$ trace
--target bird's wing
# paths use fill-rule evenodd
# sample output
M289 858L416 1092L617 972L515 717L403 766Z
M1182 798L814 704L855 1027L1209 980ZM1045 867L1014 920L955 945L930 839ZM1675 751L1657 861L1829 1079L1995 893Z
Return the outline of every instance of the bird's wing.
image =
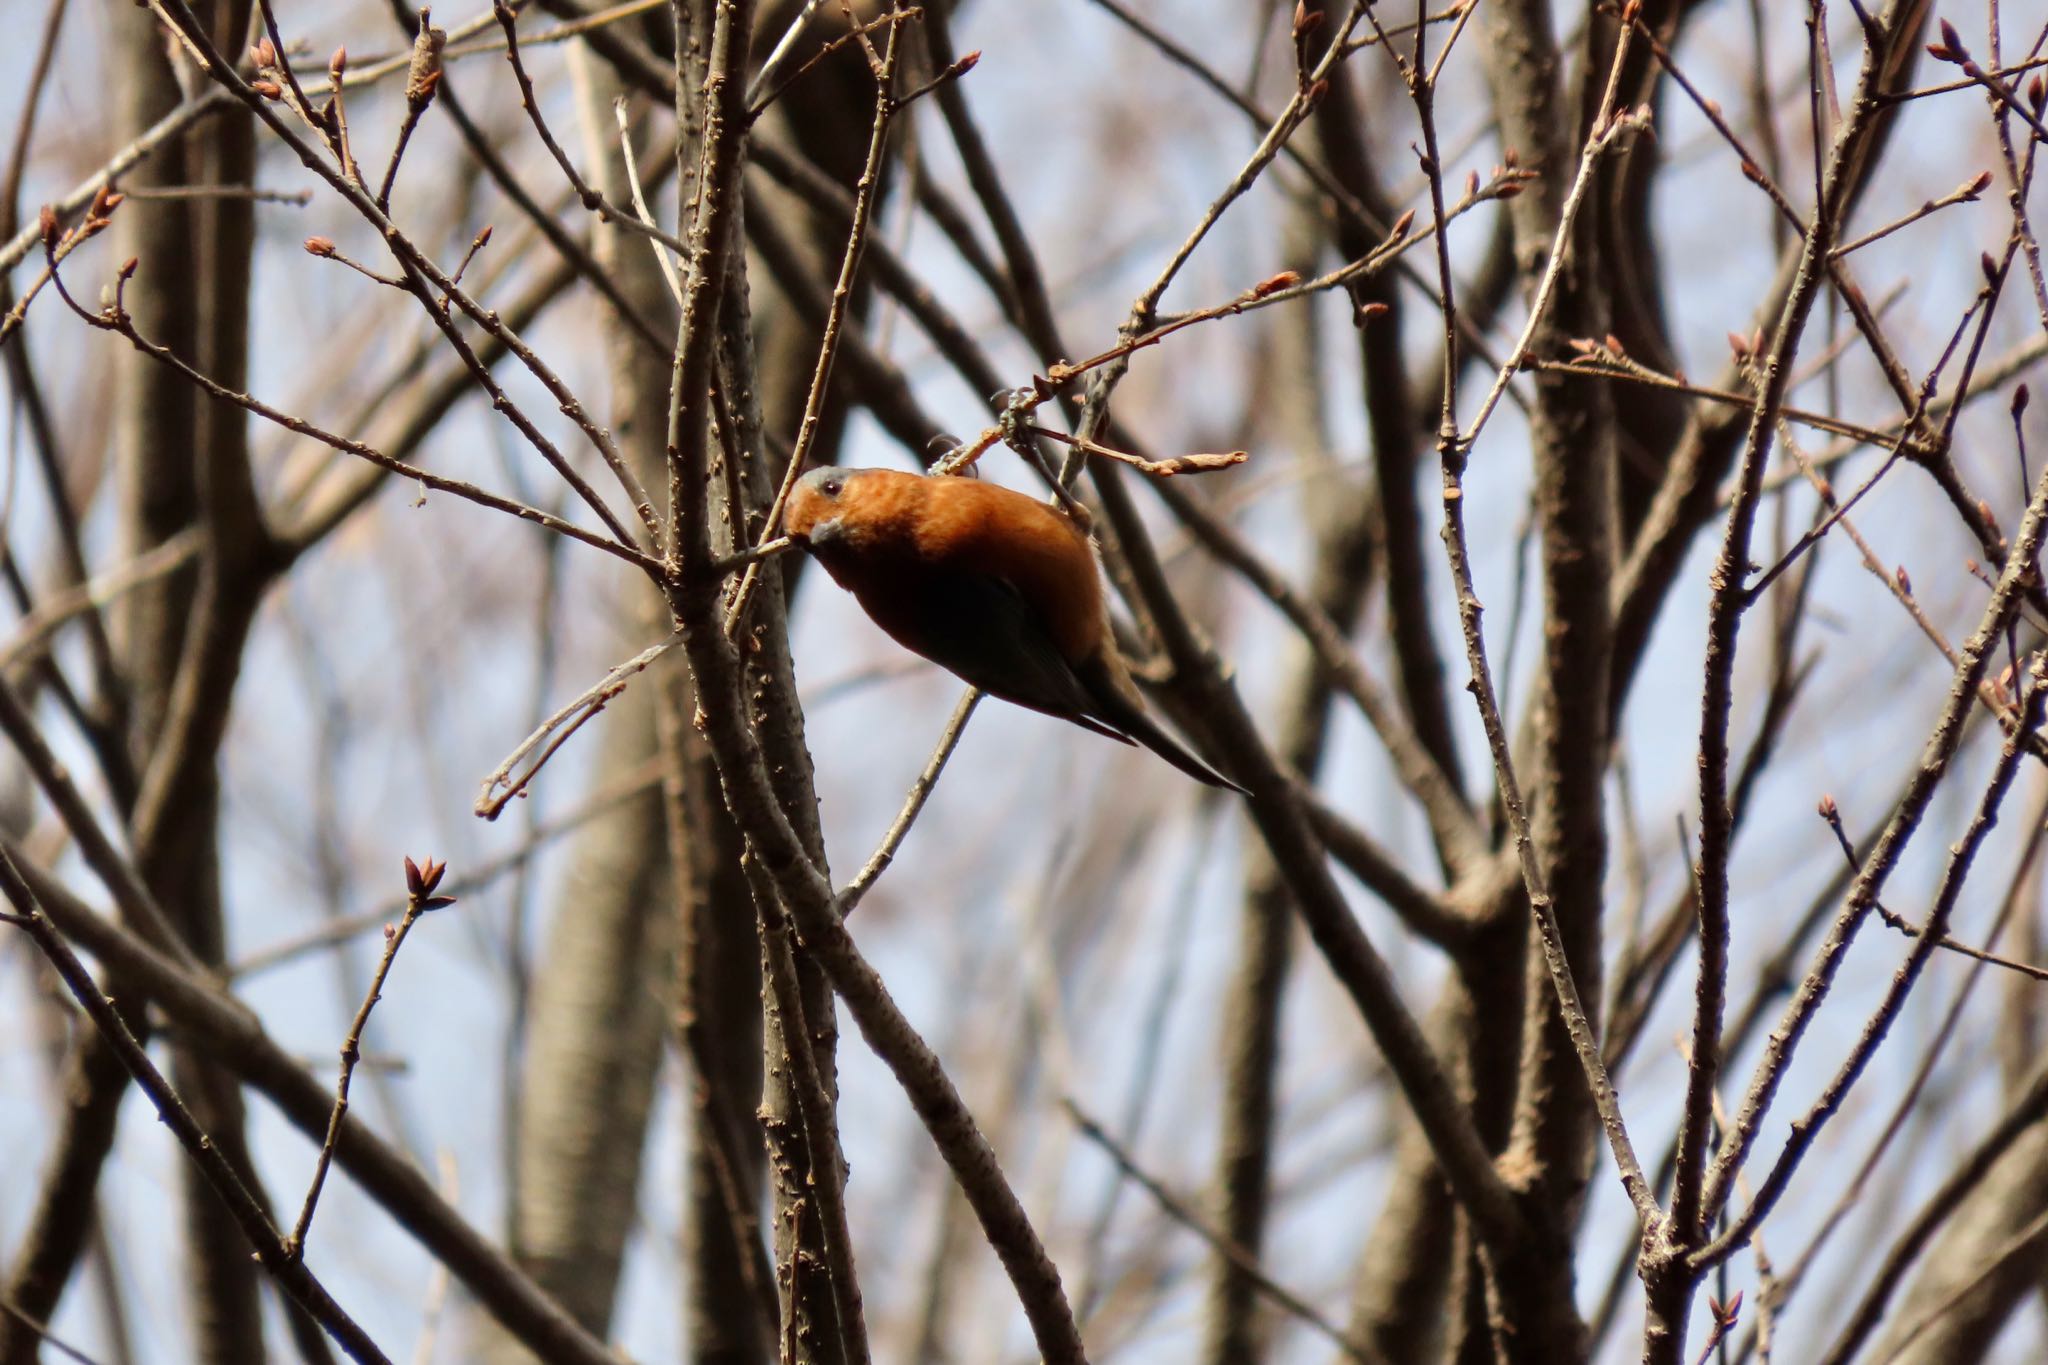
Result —
M997 575L958 571L941 574L924 573L861 593L864 607L881 627L902 644L994 696L1067 720L1129 744L1131 738L1088 714L1099 710L1090 691L1057 649L1044 620L1012 583Z

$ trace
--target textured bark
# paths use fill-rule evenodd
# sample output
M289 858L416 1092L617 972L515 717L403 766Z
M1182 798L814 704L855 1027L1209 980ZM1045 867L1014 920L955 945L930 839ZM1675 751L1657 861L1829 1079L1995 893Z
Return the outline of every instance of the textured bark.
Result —
M650 789L586 825L576 839L534 971L516 1109L509 1238L517 1261L583 1325L601 1336L610 1322L638 1195L642 1153L674 997L681 908L703 899L685 881L695 868L672 868L662 794ZM660 488L668 363L608 308L600 321L612 383L611 428L645 484ZM613 203L631 203L611 103L624 92L615 73L579 46L571 48L591 179ZM668 703L668 668L657 671L607 708L592 783L600 785L650 760L658 752L659 708ZM666 319L675 307L646 238L600 223L594 230L593 252L624 298L643 318ZM629 604L615 647L629 653L664 630L658 598L647 584L620 574L612 597ZM535 1359L493 1320L478 1322L478 1355L495 1363Z
M1282 1009L1292 958L1294 916L1285 881L1262 845L1248 852L1236 967L1224 1005L1220 1047L1223 1056L1224 1102L1215 1187L1218 1230L1237 1246L1259 1256L1271 1211L1273 1150ZM1374 565L1382 551L1380 494L1367 492L1348 504L1311 500L1306 518L1319 529L1312 597L1343 631L1355 629L1375 582ZM1250 1276L1226 1257L1209 1260L1203 1358L1218 1365L1256 1360L1265 1353L1256 1287ZM1311 781L1322 765L1334 687L1327 673L1302 652L1279 704L1278 751L1284 762ZM1319 372L1313 314L1303 313L1288 336L1309 333L1273 362L1276 405L1284 410L1304 460L1325 460L1326 449L1315 430L1316 390L1302 380ZM1397 366L1386 384L1400 393L1393 404L1405 413L1406 383ZM1293 261L1300 268L1314 268L1313 247ZM1412 444L1412 423L1402 422L1403 437Z
M804 953L794 960L803 1019L790 1019L764 994L761 1123L768 1140L774 1256L783 1305L782 1339L798 1361L839 1361L847 1324L839 1324L816 1190L818 1183L844 1180L837 1135L809 1125L796 1093L794 1048L808 1047L827 1092L836 1097L837 1006L828 983ZM718 374L741 426L740 449L768 451L769 463L749 462L730 483L746 510L743 538L755 539L782 472L781 456L794 446L817 362L821 329L750 261L743 287L728 287L720 324L723 338L751 337L751 358L722 343ZM753 722L770 756L780 795L818 866L826 865L781 615L795 565L787 558L767 566L745 649ZM866 157L876 86L857 44L847 44L786 89L763 120L851 193ZM797 242L805 272L825 288L837 276L845 248L845 232L771 184L749 189L748 215L767 214ZM831 463L844 430L846 403L836 396L823 408L812 455L813 463ZM761 59L801 8L800 0L779 0L761 7L755 56ZM849 6L825 6L796 50L799 58L846 32ZM856 293L847 327L858 328L866 290ZM849 7L859 17L872 18L883 6L868 0ZM746 438L749 425L766 434L766 442Z
M1600 993L1602 884L1606 855L1603 791L1608 751L1608 687L1613 631L1609 600L1616 553L1615 421L1607 387L1538 375L1529 419L1540 533L1542 649L1522 777L1540 869L1554 904L1567 958L1581 997L1594 1009ZM1504 139L1542 174L1507 206L1515 231L1515 256L1530 295L1543 275L1578 161L1574 119L1565 97L1549 6L1542 0L1487 8L1481 17L1487 72ZM1510 1177L1534 1194L1540 1225L1561 1235L1575 1217L1591 1172L1596 1123L1580 1064L1566 1033L1533 923L1527 924L1525 953L1527 1020L1510 1163ZM1582 217L1547 310L1531 338L1531 354L1548 357L1566 353L1570 338L1607 334L1609 312L1602 284L1587 265L1596 251L1593 231ZM1569 1256L1547 1268L1553 1280L1544 1292L1518 1287L1513 1299L1543 1322L1515 1325L1516 1305L1503 1306L1516 1349L1559 1360L1583 1352L1582 1331L1571 1305ZM1511 1271L1496 1266L1503 1287Z
M657 753L664 726L671 742L671 823L657 794L635 801L587 829L578 842L575 892L560 897L529 1016L532 1049L524 1069L514 1221L519 1259L589 1327L602 1331L614 1301L671 979L680 982L674 1004L690 1069L685 1297L692 1359L716 1363L764 1360L774 1347L759 1295L772 1291L762 1267L758 1211L766 1168L756 1107L778 1142L779 1205L794 1215L773 1220L784 1266L795 1266L806 1321L830 1296L819 1276L806 1144L780 1070L765 1072L758 936L741 854L679 678L635 690L609 713L600 781ZM847 116L871 106L872 82L855 51L816 70L770 116L850 186L865 147L865 119ZM669 363L620 326L607 327L615 430L652 492L666 486L661 438L668 404ZM754 321L762 374L756 393L732 395L742 407L758 404L782 449L793 441L816 355L817 334L777 299ZM611 108L626 83L612 63L579 47L574 51L593 181L616 204L631 202ZM645 238L599 226L598 259L643 317L669 319L675 307ZM830 994L812 973L806 1011L828 1076L834 1016ZM821 280L836 268L838 242L821 227L808 238ZM764 506L779 470L747 470L751 504ZM843 425L844 404L833 404L817 449L829 454ZM517 1346L486 1328L493 1359L526 1359ZM772 1013L765 1045L769 1056L787 1056ZM795 8L764 15L763 31L778 32ZM799 1343L830 1339L806 1329Z
M1279 1068L1281 1007L1290 964L1294 922L1286 886L1270 856L1262 849L1250 855L1240 925L1238 966L1226 1001L1222 1039L1226 1098L1218 1166L1219 1230L1238 1246L1258 1255L1270 1214L1275 1098ZM1248 1276L1224 1257L1211 1260L1204 1358L1218 1365L1256 1360L1263 1352L1256 1314L1256 1288ZM1356 507L1344 526L1332 528L1316 585L1317 600L1347 630L1361 614L1372 579L1368 570L1375 544L1367 526L1377 520L1377 505ZM1293 769L1312 779L1321 765L1333 688L1325 672L1304 659L1281 711L1278 749Z

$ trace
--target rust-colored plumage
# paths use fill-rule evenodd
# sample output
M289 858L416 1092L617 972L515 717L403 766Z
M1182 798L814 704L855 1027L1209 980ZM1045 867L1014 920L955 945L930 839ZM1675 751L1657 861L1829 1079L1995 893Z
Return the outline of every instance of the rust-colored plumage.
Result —
M1150 719L1111 637L1100 576L1087 533L1056 507L992 483L962 478L936 478L880 469L818 469L799 480L785 512L785 528L896 642L995 696L1152 751L1209 786L1243 790L1202 762Z

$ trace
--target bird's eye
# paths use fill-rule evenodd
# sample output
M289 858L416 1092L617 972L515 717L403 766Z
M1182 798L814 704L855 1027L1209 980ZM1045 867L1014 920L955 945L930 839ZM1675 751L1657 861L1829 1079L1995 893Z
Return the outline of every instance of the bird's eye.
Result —
M836 497L842 492L844 484L843 478L834 477L821 482L821 490L828 496Z

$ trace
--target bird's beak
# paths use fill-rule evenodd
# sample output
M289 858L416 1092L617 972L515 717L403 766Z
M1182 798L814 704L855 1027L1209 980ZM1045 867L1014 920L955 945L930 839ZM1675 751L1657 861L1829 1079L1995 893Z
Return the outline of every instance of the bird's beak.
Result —
M797 537L806 547L814 550L821 546L828 546L840 540L844 534L843 519L837 516L815 522L802 537Z

